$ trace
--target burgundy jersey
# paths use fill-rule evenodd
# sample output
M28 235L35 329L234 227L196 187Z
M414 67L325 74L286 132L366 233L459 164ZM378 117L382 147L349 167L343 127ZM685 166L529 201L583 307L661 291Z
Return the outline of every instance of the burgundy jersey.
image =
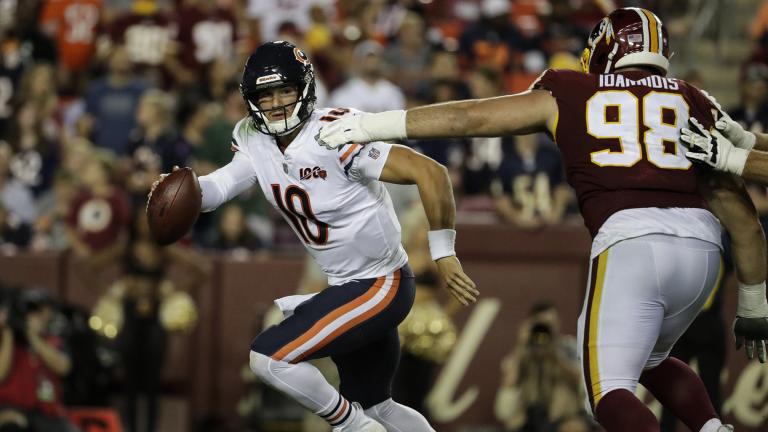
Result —
M110 38L117 44L125 44L128 53L133 63L141 67L157 67L162 65L170 43L175 35L175 27L169 18L161 13L146 15L130 13L116 19L109 29Z
M601 75L562 70L548 70L534 83L533 88L548 90L557 101L559 112L554 137L563 156L568 182L575 189L585 224L594 238L605 221L613 214L623 209L657 207L705 208L706 204L697 189L694 167L684 156L684 147L679 143L680 129L686 125L690 116L697 117L707 128L713 125L710 102L699 90L682 80L655 75L640 70Z
M234 47L237 36L237 29L235 17L228 9L217 8L209 12L205 12L199 9L192 7L179 10L177 17L178 32L177 38L182 47L180 54L181 62L186 66L198 72L202 71L203 66L218 58L231 59L234 55Z
M120 236L129 227L131 214L129 200L122 190L114 188L108 197L97 197L90 190L82 189L74 196L66 222L69 227L75 230L78 237L94 251L101 251L116 242Z

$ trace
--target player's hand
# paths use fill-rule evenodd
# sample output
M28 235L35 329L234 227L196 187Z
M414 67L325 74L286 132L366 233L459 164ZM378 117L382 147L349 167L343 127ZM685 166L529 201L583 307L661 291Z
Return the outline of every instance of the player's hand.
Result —
M170 173L162 173L164 174L160 174L158 180L152 183L150 190L148 194L147 203L147 207L154 191L159 185L169 174ZM174 172L180 169L178 166L173 166L172 171L173 172Z
M744 168L749 151L735 147L732 143L717 130L707 131L695 118L691 117L689 121L689 128L682 128L680 139L687 148L686 157L693 162L709 166L717 170L740 175Z
M376 113L350 112L339 119L323 126L315 138L320 146L324 146L329 149L335 149L343 145L352 143L363 144L375 141L400 140L406 138L406 110L395 110Z
M747 358L753 360L755 350L757 351L759 362L766 363L766 343L768 343L768 317L748 318L737 316L733 325L733 330L735 337L736 348L737 350L744 346Z
M718 101L706 92L702 90L702 92L710 101L714 105L718 115L715 124L715 128L732 143L735 147L747 150L751 150L754 146L756 141L756 136L751 132L745 130L742 125L732 119L722 108Z
M461 265L457 257L454 255L441 258L436 261L438 270L444 281L449 292L461 303L466 306L470 303L476 302L476 297L480 294L476 288L476 284L464 273Z
M371 137L364 131L361 124L361 119L364 113L352 112L332 122L321 127L318 134L315 138L318 144L332 150L347 144L356 143L366 143L372 141Z

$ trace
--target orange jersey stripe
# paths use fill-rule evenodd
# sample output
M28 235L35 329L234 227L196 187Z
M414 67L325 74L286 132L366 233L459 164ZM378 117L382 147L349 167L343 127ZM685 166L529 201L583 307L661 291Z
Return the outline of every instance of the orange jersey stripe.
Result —
M354 300L339 307L314 324L313 326L299 337L286 345L270 357L276 360L281 360L295 349L299 347L309 340L329 324L344 314L363 304L375 295L383 285L386 279L385 277L380 277L370 289L366 293Z
M400 275L400 269L395 274L392 285L385 298L369 311L353 319L336 330L325 338L320 342L295 359L290 362L295 363L300 361L315 352L319 350L334 340L339 336L358 324L365 321L374 316L390 304L396 293L399 287Z
M340 162L342 162L347 159L347 158L356 148L360 146L359 144L352 144L345 152L340 158Z

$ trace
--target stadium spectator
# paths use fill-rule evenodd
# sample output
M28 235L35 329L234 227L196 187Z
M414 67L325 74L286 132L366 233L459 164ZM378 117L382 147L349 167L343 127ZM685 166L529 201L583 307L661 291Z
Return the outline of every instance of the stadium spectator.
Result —
M93 141L96 146L110 150L119 155L126 155L129 135L136 126L135 112L141 96L148 88L146 83L133 76L130 58L125 46L115 46L108 59L108 72L105 77L91 82L88 86L85 97L86 111L89 116L86 129L93 129L92 134Z
M354 50L354 57L356 64L356 75L348 79L342 86L331 92L329 106L336 107L353 108L368 112L377 112L395 109L401 109L405 107L405 98L403 92L396 86L384 78L384 66L382 62L383 47L377 42L372 40L367 40L357 44Z
M753 41L756 45L758 49L764 49L766 42L766 34L768 31L768 2L764 1L763 2L754 17L750 30L750 35Z
M388 75L396 85L400 87L406 94L413 94L427 76L431 50L425 38L424 19L414 12L407 12L402 20L398 29L396 41L387 48L383 55L383 61L389 71Z
M16 430L76 432L76 430L65 417L66 413L62 401L62 378L68 374L72 366L62 339L50 333L50 326L55 314L54 301L46 291L39 289L28 289L19 294L11 306L7 297L0 308L0 405L14 413L12 423L22 427Z
M496 414L510 431L531 432L577 432L588 432L588 426L584 418L581 391L582 386L574 339L560 334L558 312L550 302L536 303L531 309L529 316L520 326L515 347L502 363L502 387L496 401Z
M464 140L464 145L461 170L461 189L465 196L480 196L485 197L490 195L493 178L503 159L503 147L511 145L511 138L487 137L485 138L473 138ZM472 98L478 98L491 97L502 93L502 76L496 69L485 67L479 67L472 71L469 81L470 93ZM488 206L480 204L483 208Z
M58 65L68 73L77 73L87 70L96 51L96 44L102 20L103 0L45 0L40 18L40 24L44 33L51 38L55 39L59 57Z
M310 13L314 8L319 8L324 15L330 19L335 17L334 0L312 0L294 1L272 0L247 0L246 14L249 18L256 21L256 25L259 29L260 43L278 39L279 28L286 23L291 23L302 33L308 32L312 25Z
M138 405L140 400L146 401L145 432L155 432L159 415L159 399L161 388L161 379L165 364L168 341L168 323L162 319L161 310L164 299L177 288L183 291L188 291L205 283L210 273L210 264L195 253L176 246L163 248L152 239L144 210L140 208L134 212L128 244L122 259L124 275L118 282L124 289L122 297L123 324L118 341L118 349L125 375L124 382L126 401L126 419L130 432L138 432ZM182 267L187 277L182 280L171 281L167 272L172 264Z
M203 77L205 66L218 58L233 59L235 54L235 43L238 37L237 30L237 23L234 15L230 9L218 6L216 0L182 0L176 15L176 26L178 30L176 37L177 42L173 48L173 54L167 63L170 71L179 84L186 85L193 83Z
M112 45L125 46L130 61L135 65L137 73L144 77L155 86L160 86L163 82L164 63L169 52L174 34L173 23L171 19L159 6L156 1L138 0L133 0L130 10L116 17L107 30Z
M534 135L517 136L513 145L507 148L496 177L500 190L494 191L495 195L496 208L503 220L523 228L535 228L545 225L559 224L563 219L567 206L573 199L573 195L564 178L564 170L558 150L548 143L540 143L544 136Z
M10 172L12 177L37 197L50 188L55 171L58 165L58 145L52 138L44 133L44 121L41 117L44 113L39 110L31 100L22 104L18 110L8 137L8 142L14 150L10 160Z
M38 209L32 193L30 189L11 177L10 172L10 164L13 156L13 152L9 144L0 143L0 202L6 211L6 221L11 223L12 226L25 225L31 225L38 216Z
M509 18L511 7L509 0L483 0L481 4L481 19L468 25L461 35L459 42L459 51L461 55L462 68L467 69L473 66L480 66L493 69L501 73L507 72L512 65L513 55L526 48L526 42L524 37L514 26Z
M69 243L76 256L87 260L94 264L101 264L111 259L122 250L126 237L126 230L130 215L129 203L122 189L111 182L111 166L107 155L98 154L89 158L85 163L82 170L77 174L81 182L79 190L74 195L70 204L67 219L67 232Z
M203 175L210 173L217 167L226 164L231 158L230 144L231 140L231 133L236 123L247 115L243 106L243 101L238 85L234 83L229 83L227 90L226 98L216 103L214 118L203 133L203 139L199 146L192 145L192 165L196 173Z
M210 249L225 252L232 255L239 256L246 256L262 247L260 240L249 231L247 226L243 208L237 204L231 204L224 207L219 218L218 225L207 245Z
M67 233L66 222L69 211L69 206L77 189L72 176L64 170L59 170L54 178L52 188L38 199L39 215L34 224L32 241L30 245L31 249L38 251L46 250L53 251L62 251L68 249L70 245Z
M327 15L327 11L321 4L315 4L310 7L309 16L311 22L305 33L304 45L312 56L315 53L324 51L332 46L333 40L333 34L330 20L331 16Z
M142 96L136 113L137 129L132 133L128 147L129 162L127 186L128 191L133 195L137 204L143 203L152 183L161 172L170 172L174 166L184 166L191 151L190 146L176 130L174 120L174 101L171 95L162 91L153 89L147 92Z
M742 124L745 129L759 133L765 132L768 127L768 65L761 63L750 63L744 67L742 79L740 85L740 92L741 100L739 105L730 109L728 113L734 120Z

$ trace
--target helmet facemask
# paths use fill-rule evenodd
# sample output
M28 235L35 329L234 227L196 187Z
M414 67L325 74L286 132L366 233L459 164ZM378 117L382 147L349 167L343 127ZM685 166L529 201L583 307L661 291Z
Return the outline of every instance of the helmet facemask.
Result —
M275 106L268 110L262 110L258 104L258 99L259 91L253 92L244 96L248 106L249 113L257 130L265 134L276 136L283 136L289 134L301 125L309 116L314 108L316 98L308 96L315 93L309 88L315 86L313 81L308 85L304 85L302 91L300 87L294 85L301 93L294 102L284 105ZM268 114L273 111L278 111L282 109L283 118L275 121L270 121ZM284 82L280 82L258 89L262 90L293 84ZM289 117L288 113L292 106L294 108Z

